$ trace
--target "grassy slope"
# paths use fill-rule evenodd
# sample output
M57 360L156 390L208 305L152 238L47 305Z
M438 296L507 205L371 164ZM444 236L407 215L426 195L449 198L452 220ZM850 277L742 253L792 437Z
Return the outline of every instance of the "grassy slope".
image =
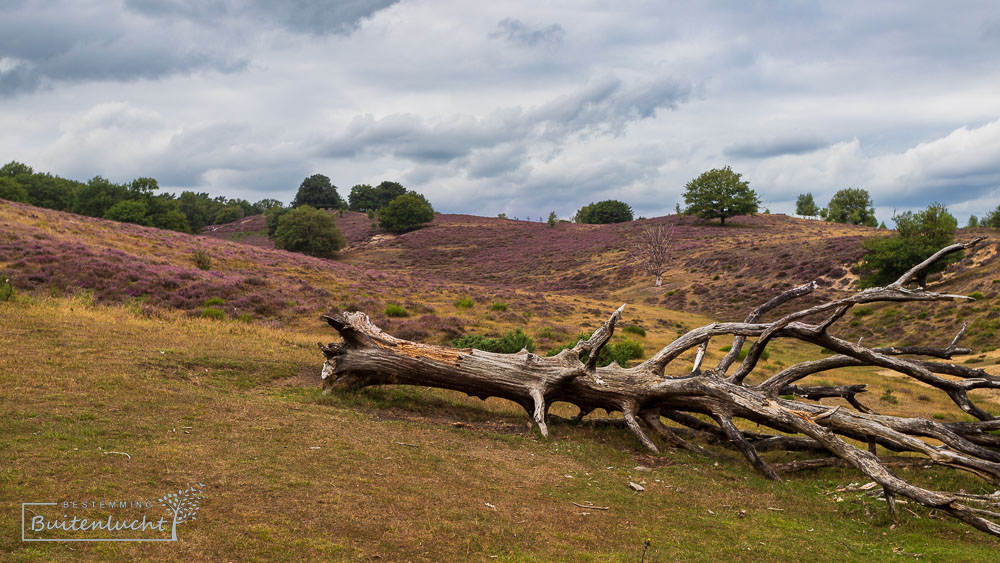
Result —
M835 249L858 233L839 227L773 217L724 230L687 224L683 230L690 243L662 290L654 291L640 277L619 274L620 249L609 248L609 232L590 226L529 224L478 218L444 217L440 226L375 243L360 237L344 260L332 262L201 237L191 237L5 203L0 205L0 268L22 283L32 272L40 275L28 298L0 305L0 349L19 352L0 355L3 390L3 502L10 510L4 548L18 556L73 557L67 546L16 543L16 509L21 501L129 492L152 497L199 480L210 485L204 520L181 526L182 542L174 547L75 545L92 553L189 559L240 553L268 558L301 557L418 559L519 558L634 560L647 536L655 559L800 558L802 553L863 558L890 556L892 547L977 561L997 542L923 516L891 530L873 500L820 495L857 477L855 473L831 470L798 477L780 486L760 480L730 453L717 467L672 451L663 458L647 458L633 439L616 430L597 431L556 426L554 441L542 442L528 429L526 416L508 404L430 390L374 390L355 396L319 397L315 374L320 360L311 343L331 336L314 318L325 308L355 305L376 313L387 303L401 303L420 318L379 320L393 330L431 341L446 339L451 329L492 335L516 326L537 337L542 350L597 324L621 301L632 302L625 321L645 327L647 355L687 329L711 319L663 308L667 291L748 279L765 293L787 283L777 260L749 260L755 256L792 256L813 244ZM299 302L262 323L212 322L157 306L187 288L202 299L226 285L218 280L235 279L229 304L256 294ZM146 298L102 298L95 288L69 299L43 297L74 288L74 272L89 271L72 257L86 252L114 273L141 268L157 277L192 271L179 287L155 285ZM825 375L826 381L874 383L868 403L889 412L953 415L954 409L909 381L896 383L893 399L879 400L885 379L868 369ZM496 269L496 280L470 278L477 262L511 255L481 249L488 239L508 240L500 228L462 249L479 224L525 230L541 258ZM933 330L954 330L952 314L989 322L998 264L986 256L970 257L970 269L945 283L963 289L985 287L985 300L931 319ZM817 353L802 346L778 344L764 367L766 373ZM595 270L606 287L546 292L544 285ZM208 248L214 267L207 275L191 267L191 252ZM909 312L886 319L881 309L850 329L872 330ZM766 234L789 224L797 237L789 244ZM720 256L747 261L732 271L710 262ZM624 488L629 480L646 480L648 492L638 495ZM472 309L455 309L453 300L467 294L477 301ZM569 502L592 501L611 510L581 510ZM559 250L581 240L582 251L563 258ZM425 244L438 259L408 257ZM506 313L485 310L495 299L509 303ZM995 373L996 351L977 359ZM812 271L823 264L799 259L794 268ZM691 293L691 301L708 303L715 293ZM123 253L118 261L102 259L104 248ZM634 471L637 465L661 466L646 474ZM131 461L101 451L128 451ZM510 285L520 267L525 283ZM264 285L238 283L259 276ZM815 537L840 538L822 545Z
M505 403L471 401L446 392L389 389L327 398L316 393L314 335L229 322L214 322L174 315L149 318L123 307L94 306L68 299L34 299L0 304L0 348L19 352L0 356L3 414L0 425L2 528L2 549L16 559L100 557L194 560L237 557L420 560L509 560L538 559L635 561L646 537L652 538L651 560L776 559L864 559L890 557L894 549L962 560L988 560L997 547L995 540L934 519L921 509L901 527L890 528L878 503L854 495L822 495L857 478L850 471L830 470L776 484L762 480L731 455L714 464L675 452L653 459L641 453L633 439L619 431L555 427L556 439L545 441L525 430L525 417ZM199 520L179 526L178 544L23 544L16 539L19 502L128 496L151 498L198 481L209 485ZM641 495L626 488L630 480L647 485ZM583 510L571 504L589 502L610 510ZM127 459L105 451L129 452Z

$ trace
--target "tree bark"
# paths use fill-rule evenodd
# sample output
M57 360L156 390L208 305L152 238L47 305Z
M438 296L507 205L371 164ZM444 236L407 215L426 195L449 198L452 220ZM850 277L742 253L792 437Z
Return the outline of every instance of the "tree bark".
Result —
M548 436L547 410L555 400L570 403L581 409L578 418L597 409L621 413L624 425L645 448L658 453L659 447L647 434L642 423L670 445L701 453L708 451L684 439L704 437L727 441L740 451L758 472L778 481L780 475L758 453L775 449L824 451L849 464L883 487L888 500L900 495L943 512L992 535L1000 536L1000 525L984 516L991 513L971 506L969 497L924 489L896 476L868 444L881 444L887 451L915 453L929 462L967 471L995 485L1000 484L1000 437L993 434L1000 422L969 400L968 391L975 389L1000 389L1000 378L960 365L920 358L950 358L953 354L970 352L956 346L965 329L945 348L870 348L834 337L828 330L854 305L879 302L963 300L967 297L904 287L940 257L978 244L982 238L944 248L888 286L864 290L848 297L791 313L766 323L760 319L777 306L813 292L815 282L789 290L752 311L745 322L715 323L691 330L636 367L596 366L597 353L609 341L626 306L619 307L591 337L552 357L541 357L523 350L512 355L469 349L457 349L406 341L384 333L361 312L323 317L341 336L343 341L320 346L326 357L322 372L324 388L394 384L417 385L456 390L481 398L500 397L522 405L543 436ZM861 365L886 367L943 391L961 410L980 419L979 423L949 423L876 414L861 404L855 396L866 391L864 385L798 387L796 381L826 370ZM780 338L793 339L826 347L838 355L792 365L755 386L745 383L769 341ZM701 370L701 361L710 338L733 337L732 350L713 368ZM666 375L665 369L691 348L699 348L695 365L681 375ZM792 436L747 432L734 425L734 419L748 420ZM756 339L742 363L728 375L747 337ZM806 401L842 397L848 405L832 406ZM662 423L661 416L682 424L683 436ZM691 415L707 415L715 424ZM789 394L800 399L782 399Z

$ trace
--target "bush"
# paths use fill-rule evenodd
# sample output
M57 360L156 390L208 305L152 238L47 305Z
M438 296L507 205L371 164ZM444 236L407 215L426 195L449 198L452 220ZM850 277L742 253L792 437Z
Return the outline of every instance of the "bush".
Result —
M516 353L524 349L534 353L535 347L535 341L518 328L503 335L498 339L468 334L452 341L452 346L456 348L472 348L495 353Z
M622 333L627 333L634 334L641 337L646 337L646 331L642 327L635 325L627 325L622 328Z
M14 295L15 291L13 285L9 278L5 276L0 284L0 301L8 302Z
M343 235L336 225L333 217L327 213L308 206L302 206L294 209L280 216L275 234L275 245L281 249L323 258L329 257L345 246L346 242Z
M607 224L633 221L633 213L631 207L623 202L615 200L606 200L596 203L592 203L581 208L576 214L574 219L576 223L595 224Z
M210 256L203 250L199 249L192 254L192 260L196 266L198 268L202 270L209 270L211 267L212 261Z
M457 308L471 308L475 306L475 301L468 297L461 297L454 302L454 306Z
M434 217L434 210L428 201L422 196L414 192L409 192L395 198L379 212L379 226L389 232L400 233L412 230L432 221Z
M205 318L216 320L224 320L226 316L225 312L220 309L213 307L205 307L202 311L200 317Z
M148 225L146 218L148 211L148 207L146 203L140 200L136 200L131 199L117 202L107 210L103 217L104 219L143 225Z
M225 304L225 300L218 297L214 297L205 301L204 306L208 307L212 307L221 306Z
M535 348L534 340L518 328L513 331L509 331L502 336L499 342L500 348L500 352L505 353L516 353L525 348L529 352L534 352Z
M384 310L384 314L388 317L396 318L407 317L409 316L409 312L403 307L398 305L392 304L387 304Z
M980 226L989 227L996 229L1000 229L1000 205L998 205L996 209L986 214L986 215L979 223Z
M980 292L976 291L971 293L967 296L973 299L980 300L984 299L984 295Z
M855 317L859 318L867 316L872 315L874 311L872 307L861 307L853 310L852 313Z
M492 302L490 309L492 311L508 311L508 304L502 301Z

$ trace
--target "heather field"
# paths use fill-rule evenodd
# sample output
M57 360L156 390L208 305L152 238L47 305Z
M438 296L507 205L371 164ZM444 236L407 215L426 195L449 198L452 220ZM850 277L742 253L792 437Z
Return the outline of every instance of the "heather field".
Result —
M520 329L543 354L598 326L621 302L629 304L613 343L634 343L645 358L691 328L719 320L734 320L782 290L815 279L821 284L814 301L850 291L862 239L879 233L873 229L768 215L736 218L725 227L669 216L616 225L556 224L440 214L429 227L401 235L383 235L360 212L336 215L349 246L331 261L271 248L262 217L252 217L193 236L0 201L0 277L10 277L16 294L0 306L0 502L4 506L0 550L9 560L152 559L160 560L639 561L710 560L994 560L1000 543L911 503L895 526L878 500L847 488L860 474L838 467L787 474L781 484L765 480L733 451L711 445L716 461L670 449L655 457L621 429L552 423L552 438L543 440L519 406L442 390L385 387L321 395L317 343L335 338L318 316L330 310L362 310L397 337L442 344L465 335L494 337ZM975 354L954 359L1000 375L1000 260L995 237L932 280L937 289L975 295L967 304L856 307L842 323L841 335L872 342L945 345L964 323ZM18 538L21 502L135 495L150 498L198 482L205 484L205 499L197 520L178 526L180 541L168 544L23 543ZM871 368L848 368L806 381L818 384L868 383L870 391L860 399L881 412L967 421L951 404L911 379L891 378ZM652 288L652 278L625 267L628 242L648 225L673 226L675 256L661 288ZM929 487L991 492L981 481L941 469L899 468L901 475ZM825 352L804 344L774 343L754 379ZM773 464L799 459L798 453L767 453ZM1000 415L1000 397L983 396L982 406ZM558 403L551 412L568 418L576 412ZM717 360L726 352L713 341L708 358ZM960 230L959 239L991 232ZM628 488L629 481L643 484L642 494Z

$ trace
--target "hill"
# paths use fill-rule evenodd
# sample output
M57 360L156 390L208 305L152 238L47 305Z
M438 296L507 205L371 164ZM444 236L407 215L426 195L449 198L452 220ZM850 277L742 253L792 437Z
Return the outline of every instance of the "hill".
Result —
M382 235L359 213L338 217L351 245L335 260L323 260L249 244L260 218L224 226L212 236L191 236L0 201L0 274L11 276L18 294L0 305L0 405L0 498L9 509L0 546L18 559L121 558L229 559L234 553L262 559L532 560L636 560L651 537L647 560L710 559L798 560L803 556L884 560L902 553L963 560L989 560L997 542L909 504L915 515L894 528L877 501L861 492L841 492L858 474L841 468L822 468L780 484L763 480L732 452L712 445L716 462L678 451L649 457L634 438L615 428L553 424L553 439L541 440L518 405L439 390L388 387L349 394L320 394L316 342L334 337L316 316L332 308L369 311L390 333L427 342L445 342L463 334L494 335L520 328L545 352L595 327L626 301L625 325L646 329L614 336L638 342L647 356L693 326L742 316L762 301L817 274L823 295L839 295L848 287L859 241L873 230L776 216L741 217L725 228L669 217L616 225L541 224L455 215L439 216L430 227L398 236ZM17 540L18 503L55 499L164 494L195 482L207 483L204 517L182 527L177 545L23 544ZM920 308L882 306L851 317L846 330L871 339L935 344L969 321L970 340L995 346L1000 265L993 240L934 281L944 290L982 293L976 303ZM961 420L963 415L912 380L890 381L873 369L851 368L823 374L825 384L868 383L872 392L861 398L881 412ZM662 288L623 267L627 239L648 225L675 225L677 256ZM760 376L822 353L810 347L781 342L771 345ZM907 478L988 494L982 482L921 467L898 469ZM998 374L999 352L957 357ZM773 464L798 459L795 454L768 453ZM390 317L385 307L401 306L409 316ZM723 342L712 343L709 359L721 358ZM568 417L576 413L556 404L552 413ZM645 485L644 494L627 489L629 481ZM198 268L199 251L209 258L207 269ZM1000 398L984 404L1000 414ZM223 320L204 312L221 308Z

